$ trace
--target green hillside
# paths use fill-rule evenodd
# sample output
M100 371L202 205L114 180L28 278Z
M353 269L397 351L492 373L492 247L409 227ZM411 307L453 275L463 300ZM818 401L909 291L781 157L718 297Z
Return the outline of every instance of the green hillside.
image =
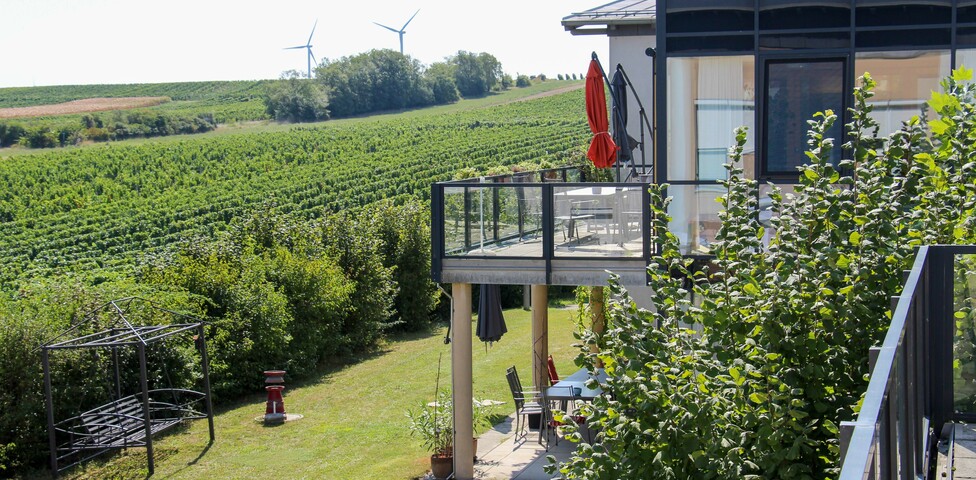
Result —
M583 111L583 93L578 91L531 100L464 111L438 110L432 112L293 128L285 131L235 134L133 145L114 144L12 157L0 163L0 282L7 289L22 279L76 271L128 271L143 254L161 251L175 242L197 235L210 235L225 228L229 221L270 198L282 208L310 218L331 211L358 207L383 198L402 196L427 197L431 182L448 179L457 169L546 160L562 163L581 152L588 132Z

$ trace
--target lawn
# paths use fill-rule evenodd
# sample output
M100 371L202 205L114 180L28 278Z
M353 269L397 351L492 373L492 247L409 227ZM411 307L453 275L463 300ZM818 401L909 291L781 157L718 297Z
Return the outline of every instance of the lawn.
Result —
M440 385L450 387L450 345L444 345L445 328L388 341L379 351L354 364L326 371L319 377L302 385L290 385L284 392L286 411L304 415L304 419L269 428L253 420L264 413L264 396L258 393L236 405L218 409L215 444L207 448L207 421L197 421L183 431L160 438L154 444L156 451L156 478L320 478L339 479L390 478L412 479L424 474L429 465L428 455L409 432L405 411L433 400L439 361L441 365ZM509 331L499 342L487 347L474 338L473 368L475 397L506 401L497 409L500 415L510 414L514 407L504 376L506 367L516 365L524 381L531 375L531 313L518 309L504 312ZM559 371L566 375L578 368L572 364L578 350L572 347L575 309L549 309L550 350ZM67 478L145 478L145 449L132 449L123 454L68 472Z

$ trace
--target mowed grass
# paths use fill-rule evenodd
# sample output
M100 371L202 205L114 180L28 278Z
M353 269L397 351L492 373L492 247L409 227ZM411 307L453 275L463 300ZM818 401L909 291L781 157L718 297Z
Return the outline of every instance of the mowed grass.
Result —
M208 478L411 479L421 476L429 469L429 454L422 449L418 438L411 437L405 412L433 400L439 360L441 388L451 387L451 346L444 344L445 327L427 333L391 340L377 352L353 364L325 372L320 377L301 385L289 384L283 395L287 412L305 415L304 419L269 428L253 420L264 413L266 395L257 393L236 405L219 409L215 420L216 442L208 448L207 421L196 421L182 431L159 438L154 444L157 458L154 478L193 479ZM507 402L497 408L498 419L515 411L505 377L505 368L516 365L525 384L531 382L531 313L520 309L504 311L509 332L498 342L488 347L473 337L474 396ZM566 376L577 369L573 362L578 350L574 347L575 309L549 309L549 347L559 372ZM66 478L146 478L145 449L131 449L126 453L67 472ZM255 392L262 392L262 385L255 385Z

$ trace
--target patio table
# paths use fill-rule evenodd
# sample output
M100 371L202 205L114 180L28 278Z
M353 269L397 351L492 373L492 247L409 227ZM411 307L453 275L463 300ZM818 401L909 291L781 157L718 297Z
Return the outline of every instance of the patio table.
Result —
M591 401L603 393L598 386L593 389L586 387L586 381L591 378L595 378L598 383L603 383L607 380L607 376L605 372L602 368L597 370L594 375L584 368L561 380L556 384L546 388L546 396L549 400L556 401L567 401L576 400ZM574 395L570 393L570 388L579 389L579 393Z

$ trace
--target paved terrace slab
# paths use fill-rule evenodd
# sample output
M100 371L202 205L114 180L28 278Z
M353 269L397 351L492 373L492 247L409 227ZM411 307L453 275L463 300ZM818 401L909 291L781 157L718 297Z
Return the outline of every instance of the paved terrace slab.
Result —
M486 480L514 479L521 480L539 480L553 478L544 472L544 466L548 465L546 455L552 455L559 461L568 460L577 445L561 437L558 445L551 443L548 452L538 442L538 430L530 430L526 437L520 437L517 443L514 437L514 415L511 415L503 422L479 437L478 448L478 461L475 465L475 478Z

